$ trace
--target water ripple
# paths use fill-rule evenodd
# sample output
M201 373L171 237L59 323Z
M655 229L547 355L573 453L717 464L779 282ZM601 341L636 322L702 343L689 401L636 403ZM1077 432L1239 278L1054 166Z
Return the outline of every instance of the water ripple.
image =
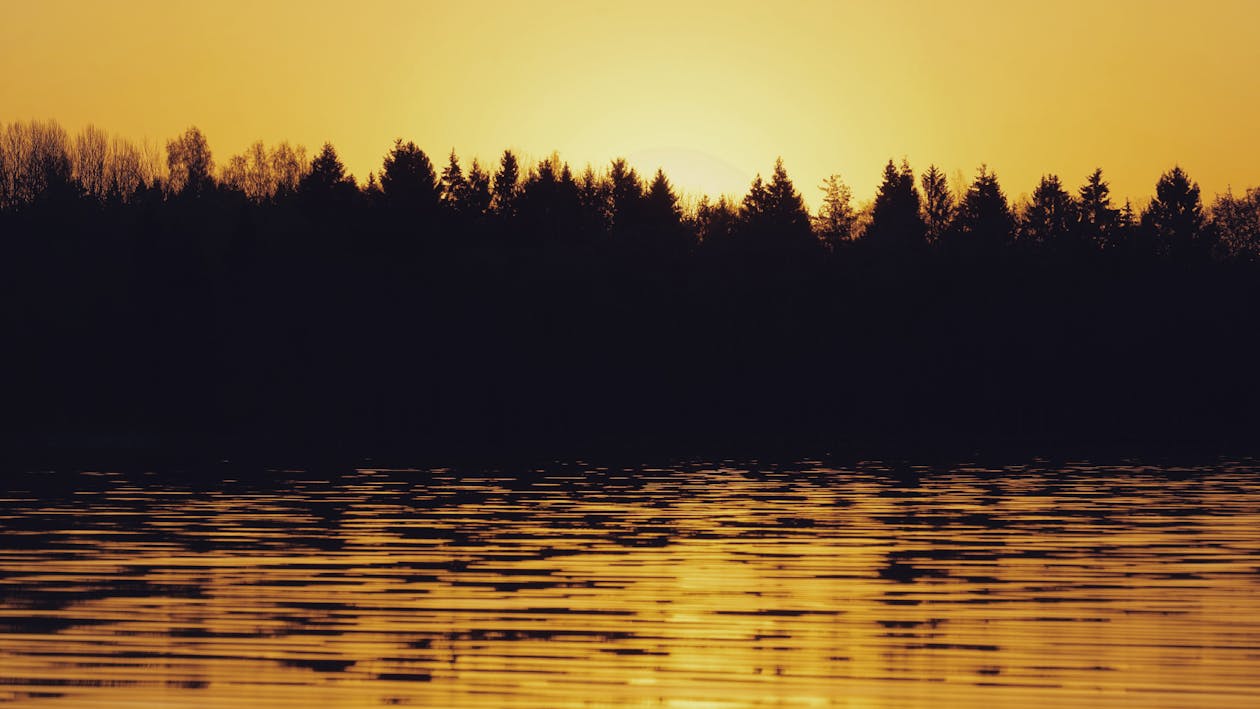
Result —
M1260 473L1247 463L1176 469L1098 465L914 468L872 462L839 471L818 465L690 464L669 470L577 467L512 475L435 470L359 470L344 474L274 471L275 484L173 482L172 476L109 473L12 475L0 505L0 700L15 706L88 707L393 706L493 707L662 706L684 707L803 706L889 707L964 706L1251 707L1260 689Z

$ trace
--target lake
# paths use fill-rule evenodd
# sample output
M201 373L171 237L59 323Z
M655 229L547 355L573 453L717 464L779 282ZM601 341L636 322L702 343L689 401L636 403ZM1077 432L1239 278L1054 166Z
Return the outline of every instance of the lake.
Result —
M926 468L870 462L835 468L809 462L777 466L744 461L626 469L570 464L542 470L420 470L272 471L261 481L231 468L187 482L172 473L9 473L0 499L0 703L34 707L588 707L1254 707L1260 692L1260 466L1225 461L1199 467L1031 463L997 468L969 465Z

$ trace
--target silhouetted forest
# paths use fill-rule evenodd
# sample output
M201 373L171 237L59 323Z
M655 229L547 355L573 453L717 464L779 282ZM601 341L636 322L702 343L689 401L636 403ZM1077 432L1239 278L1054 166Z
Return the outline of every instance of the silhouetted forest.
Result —
M195 127L161 146L137 145L91 127L72 137L53 122L0 125L0 320L4 335L3 431L11 446L164 445L448 454L526 450L562 455L657 449L691 451L760 446L1024 442L1049 445L1188 442L1251 443L1260 409L1260 190L1219 197L1207 208L1192 178L1178 167L1161 176L1147 205L1116 204L1100 169L1075 188L1048 174L1022 203L1012 205L994 173L982 166L968 185L953 185L936 166L916 175L908 164L889 161L873 203L858 207L843 180L831 177L812 216L781 162L742 197L683 205L666 175L641 176L623 160L577 173L555 155L527 166L509 151L491 165L432 158L412 142L397 141L362 184L349 177L331 144L310 157L297 145L258 145L218 162Z

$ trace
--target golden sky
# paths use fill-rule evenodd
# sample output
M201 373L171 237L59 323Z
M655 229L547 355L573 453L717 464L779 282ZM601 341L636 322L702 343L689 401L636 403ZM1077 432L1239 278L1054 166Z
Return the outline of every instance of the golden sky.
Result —
M165 140L193 123L205 131L220 162L255 141L292 140L312 148L331 140L357 177L376 169L395 137L411 138L440 162L453 146L464 157L492 161L507 146L536 159L557 150L576 167L625 155L647 172L661 164L686 190L743 194L754 172L768 173L779 154L807 199L815 204L823 176L840 172L861 201L873 195L884 161L907 157L917 172L931 163L971 176L982 161L995 168L1010 197L1030 192L1042 172L1057 172L1073 190L1095 166L1102 166L1117 194L1145 202L1159 174L1178 162L1211 194L1260 184L1260 2L1249 0L861 1L677 0L512 2L289 0L123 0L0 0L0 121L55 118L73 132L88 123L137 139Z

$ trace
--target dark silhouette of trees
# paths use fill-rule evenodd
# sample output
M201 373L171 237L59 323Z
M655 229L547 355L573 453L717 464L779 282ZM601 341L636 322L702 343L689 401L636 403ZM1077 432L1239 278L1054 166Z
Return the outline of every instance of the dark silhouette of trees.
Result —
M1111 203L1109 184L1102 177L1102 170L1099 168L1089 175L1085 184L1080 187L1078 205L1079 232L1082 240L1098 249L1113 250L1122 247L1121 234L1124 230L1118 228L1119 213Z
M623 159L616 159L611 164L608 176L611 220L617 232L622 235L638 232L641 227L644 192L642 181L636 170Z
M471 164L467 180L467 186L461 212L472 217L482 217L490 211L492 201L491 186L491 175L485 171L475 158Z
M1224 254L1229 257L1250 261L1260 258L1260 189L1251 188L1245 191L1244 195L1237 197L1230 191L1223 195L1218 196L1211 209L1211 223Z
M110 195L109 154L109 137L106 132L89 124L75 138L72 173L86 195L90 195L100 201L106 200Z
M899 168L890 160L885 168L883 181L878 189L872 212L872 220L866 232L866 238L877 244L900 248L909 248L922 245L926 234L926 229L920 211L921 204L913 173L908 163L904 161Z
M143 149L131 142L118 137L113 137L110 142L105 174L107 199L125 203L130 202L139 191L156 183L158 176L151 160L147 160Z
M557 154L539 162L523 185L519 196L516 200L517 217L525 227L518 236L527 244L554 246L562 244L571 244L579 238L578 228L580 224L580 201L576 182L568 165L561 162Z
M222 168L219 181L222 186L239 192L252 201L259 203L295 193L308 168L304 148L283 142L268 150L262 141L256 141L244 154L232 156Z
M319 153L311 163L309 172L302 176L297 186L297 192L305 198L308 204L333 203L343 204L350 200L355 190L355 180L346 174L344 166L331 143L325 143Z
M1047 175L1042 177L1020 222L1020 238L1028 244L1060 249L1067 248L1069 240L1074 238L1077 230L1078 212L1075 202L1063 187L1058 177L1054 175Z
M739 209L727 197L721 196L716 202L712 202L706 197L702 198L693 221L698 239L701 245L712 251L730 248L739 220Z
M213 172L214 163L207 139L194 125L188 129L180 136L169 141L166 147L167 151L168 185L172 193L197 195L214 188Z
M837 175L830 175L820 188L824 194L821 205L813 221L814 230L824 245L833 252L853 238L857 215L852 204L852 193L850 187Z
M226 165L221 166L219 178L219 183L222 187L239 192L253 199L257 199L258 195L249 192L248 158L244 155L234 155L229 158Z
M930 165L927 171L921 175L923 194L923 221L927 238L931 243L937 243L944 237L953 219L955 208L953 196L949 188L946 176L936 165Z
M611 187L609 181L601 178L589 164L584 170L578 181L578 197L583 223L582 228L588 233L602 238L609 232L612 218L611 207Z
M1142 226L1148 233L1160 253L1177 258L1203 257L1207 253L1209 246L1209 235L1204 229L1205 221L1198 185L1190 180L1184 171L1178 166L1163 175L1156 184L1156 194L1142 217Z
M329 143L308 164L301 146L254 144L215 171L205 137L193 129L168 143L168 154L88 128L72 138L53 122L0 125L0 331L7 333L0 442L21 446L64 432L137 431L174 444L375 452L392 447L427 455L531 449L562 454L704 447L723 455L741 446L886 442L899 452L912 442L1046 442L1228 440L1252 445L1260 417L1260 328L1260 192L1226 193L1204 210L1197 187L1179 167L1162 176L1140 220L1129 203L1117 210L1100 170L1073 197L1055 176L1044 176L1016 217L995 175L984 166L956 204L942 171L931 166L917 184L907 164L889 164L871 208L855 211L847 185L831 178L812 218L781 162L740 196L685 203L663 170L645 182L625 159L576 173L556 154L527 166L506 150L493 173L452 153L439 176L420 147L397 140L379 172L358 186Z
M496 214L505 219L511 218L515 213L516 201L520 193L520 171L517 157L509 150L505 150L500 160L500 166L494 176L492 195L492 208Z
M270 161L270 175L269 186L273 189L271 197L283 197L294 194L309 168L304 146L294 146L285 141L273 147L267 156Z
M245 175L246 195L258 202L274 196L277 190L278 180L276 175L272 168L270 157L262 141L256 141L248 151L248 165Z
M440 200L449 213L457 217L466 215L469 201L469 184L465 178L457 156L453 148L449 156L448 163L441 173L441 193Z
M783 229L788 238L804 243L813 243L809 235L809 216L801 196L788 176L781 157L776 162L768 189L769 212L775 223Z
M693 246L691 237L685 229L678 197L663 170L658 169L647 189L642 206L645 232L655 242L650 249L666 259L675 259L690 251Z
M759 172L750 185L749 191L743 198L741 205L741 216L744 221L753 221L760 220L769 210L769 199L767 186Z
M1126 200L1124 207L1120 209L1117 221L1118 233L1116 240L1122 244L1131 238L1131 232L1138 226L1138 218L1130 200Z
M29 204L41 198L63 197L73 184L73 166L67 134L61 126L53 122L32 121L25 123L12 123L5 128L0 145L0 206L11 208Z
M439 203L441 193L437 175L429 158L414 142L397 139L393 148L385 157L380 177L381 188L386 203L395 209L427 216L434 214Z
M993 255L1010 243L1015 222L1005 195L994 173L983 165L979 168L977 176L959 204L954 224L959 240L967 249Z
M803 199L792 183L780 158L776 162L769 184L757 175L744 199L740 215L740 224L737 231L742 248L765 254L792 255L808 254L816 249L819 243L812 230L810 217L804 205Z
M253 158L260 166L255 168L256 174L264 179L258 181L258 186L265 190L269 199L294 193L308 169L308 165L304 146L292 146L286 142L282 142L269 150L265 155L258 151ZM266 163L266 169L261 168Z

